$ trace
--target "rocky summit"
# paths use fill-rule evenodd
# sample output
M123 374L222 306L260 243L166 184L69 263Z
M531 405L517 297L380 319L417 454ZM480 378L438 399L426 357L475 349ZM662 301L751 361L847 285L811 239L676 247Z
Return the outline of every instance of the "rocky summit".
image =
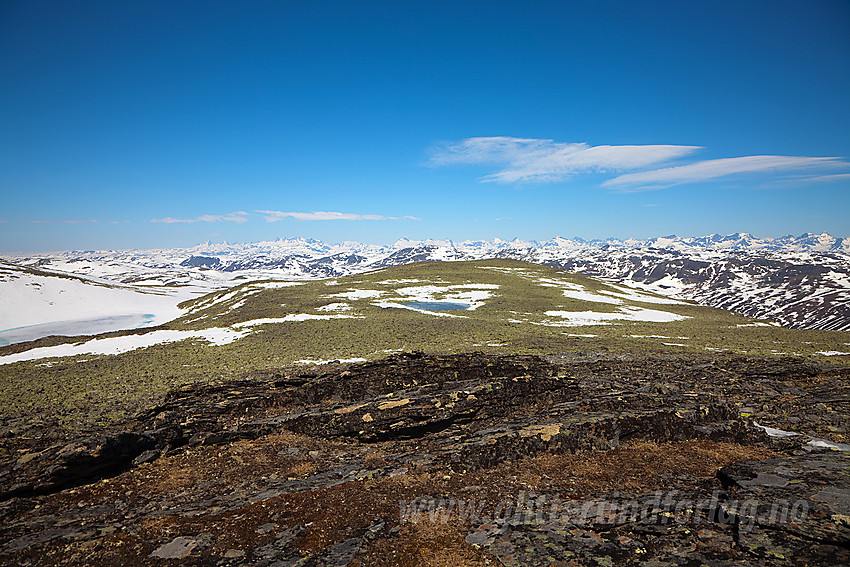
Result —
M225 382L183 385L131 417L102 426L68 427L46 418L24 431L5 430L0 457L0 562L12 565L538 565L845 565L850 563L850 368L796 358L709 354L572 352L546 356L470 353L449 355L402 353L364 363L257 370Z

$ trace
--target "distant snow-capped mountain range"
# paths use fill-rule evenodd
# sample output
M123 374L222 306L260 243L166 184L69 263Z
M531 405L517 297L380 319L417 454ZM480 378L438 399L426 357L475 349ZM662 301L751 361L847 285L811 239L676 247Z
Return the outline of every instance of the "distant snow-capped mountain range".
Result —
M304 279L336 277L407 263L425 261L450 261L498 258L523 260L608 279L674 297L731 310L747 316L774 320L787 327L832 330L850 330L850 238L838 238L826 233L760 239L744 232L725 236L682 237L670 236L638 240L588 240L559 237L543 241L503 240L499 239L456 242L449 240L400 240L389 247L352 242L330 244L303 238L241 244L207 243L184 249L109 251L80 251L10 256L4 259L19 265L139 286L211 290L259 278Z

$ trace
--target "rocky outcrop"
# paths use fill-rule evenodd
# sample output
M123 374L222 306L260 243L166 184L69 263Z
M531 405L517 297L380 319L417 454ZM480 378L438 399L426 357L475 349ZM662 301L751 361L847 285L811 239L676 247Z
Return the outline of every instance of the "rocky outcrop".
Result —
M772 438L752 422L846 442L848 370L822 367L798 359L662 356L647 358L586 353L545 357L471 354L438 356L403 354L370 363L258 372L233 382L179 389L129 422L98 431L58 435L52 426L2 440L1 560L23 564L142 564L173 560L191 564L428 564L420 549L430 549L477 564L531 565L696 564L732 565L841 562L849 556L848 457L805 445L808 436Z

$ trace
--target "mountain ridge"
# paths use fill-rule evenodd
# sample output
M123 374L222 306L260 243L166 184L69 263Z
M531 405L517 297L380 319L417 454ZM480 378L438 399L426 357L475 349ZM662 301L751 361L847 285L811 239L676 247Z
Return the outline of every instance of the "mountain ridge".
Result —
M331 278L416 262L477 260L491 258L522 260L602 278L677 298L730 310L751 317L770 319L790 328L834 330L850 330L850 238L836 237L827 233L761 238L741 232L723 236L716 234L697 237L664 236L647 239L616 239L594 240L558 237L543 241L514 239L470 240L463 241L403 238L388 246L347 241L336 245L301 237L249 243L204 243L188 248L115 251L76 251L6 257L20 265L55 270L139 286L193 287L207 291L231 286L247 279L304 279Z

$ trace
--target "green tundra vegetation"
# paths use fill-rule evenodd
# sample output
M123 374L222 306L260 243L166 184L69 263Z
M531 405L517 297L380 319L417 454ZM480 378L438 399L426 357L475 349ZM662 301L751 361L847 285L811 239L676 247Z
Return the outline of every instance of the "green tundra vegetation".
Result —
M165 392L188 384L212 383L267 369L291 369L299 361L324 361L355 358L376 359L398 351L445 353L480 351L491 353L542 354L581 351L602 351L640 356L661 353L729 353L759 356L801 356L847 364L850 356L825 356L821 353L850 351L850 332L791 330L689 302L667 302L658 296L634 292L590 277L509 259L468 262L433 262L401 266L336 279L283 284L272 282L250 282L184 303L185 315L156 329L189 330L224 328L245 333L240 339L217 347L199 338L166 343L114 355L83 355L0 364L0 415L7 430L52 418L71 429L119 420L155 403ZM470 301L475 309L434 313L397 307L413 299ZM565 313L585 313L590 323L573 326ZM55 338L37 345L88 341L91 337ZM20 344L0 348L0 356L20 350ZM100 335L105 338L142 333L138 330ZM654 320L604 319L620 315Z

